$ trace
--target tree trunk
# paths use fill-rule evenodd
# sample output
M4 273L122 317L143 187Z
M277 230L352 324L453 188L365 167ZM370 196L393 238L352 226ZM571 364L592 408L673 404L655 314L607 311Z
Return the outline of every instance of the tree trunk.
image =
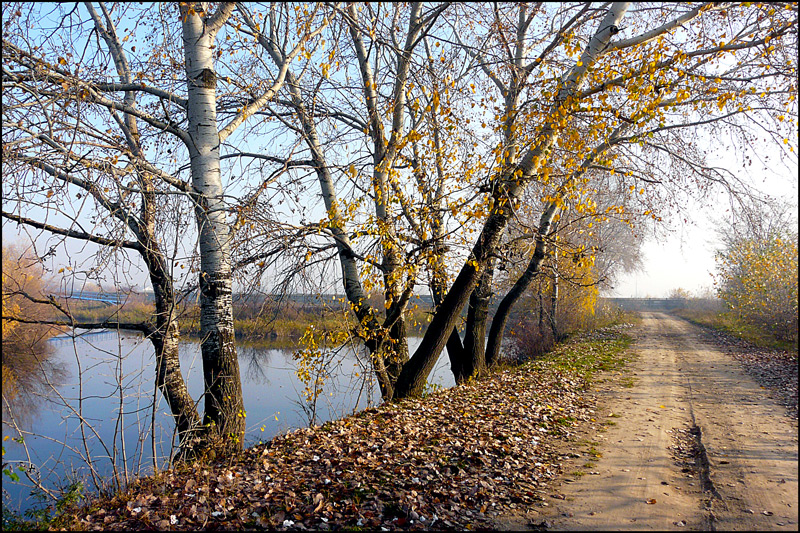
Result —
M346 297L367 335L364 342L371 356L372 364L383 398L391 398L398 369L393 369L396 375L392 376L386 366L382 351L383 343L381 338L376 336L381 329L373 308L369 305L359 277L357 263L351 247L350 239L345 230L345 222L339 210L334 180L326 161L325 155L319 139L313 117L307 112L297 79L290 70L287 74L288 86L294 107L300 121L306 143L309 148L320 187L321 196L331 221L330 230L333 234L342 271L343 283ZM390 330L393 335L400 335L405 325L402 321ZM273 56L278 62L281 57Z
M197 10L189 11L188 5L182 5L183 39L188 87L188 132L192 142L189 149L201 261L200 284L200 307L201 347L203 363L205 403L204 426L210 442L226 453L242 450L245 427L245 421L239 367L234 338L230 254L230 229L224 202L220 172L219 133L217 128L215 87L216 83L213 56L216 32L208 28Z
M497 362L507 320L514 306L533 280L539 271L546 254L546 244L544 238L549 231L553 218L558 210L555 203L551 203L541 216L536 241L534 253L525 271L515 283L500 303L493 319L489 333L489 337L486 352L486 361L487 367L491 367Z
M472 251L471 258L462 268L433 318L418 348L403 369L397 381L394 397L399 398L421 395L427 379L458 320L460 314L478 280L481 268L486 268L489 257L496 248L506 227L509 215L493 213L488 219Z
M175 314L174 283L167 267L167 262L156 236L156 194L152 175L141 170L135 174L142 193L141 217L126 217L126 222L136 236L140 246L139 251L147 266L155 298L155 326L148 336L154 348L156 363L156 387L163 395L176 424L181 450L183 454L193 446L193 433L199 427L199 416L194 402L189 393L180 367L179 352L179 331ZM131 84L132 77L125 53L117 36L116 29L105 7L100 5L106 20L105 25L91 4L86 6L94 22L96 30L106 43L122 83ZM125 113L122 127L128 147L136 157L143 157L137 123L133 114ZM136 108L136 92L125 91L124 106Z
M156 359L156 385L163 395L175 420L179 438L179 444L183 453L192 447L194 434L199 425L199 417L195 404L188 391L180 368L179 351L179 331L175 313L173 283L166 268L166 261L154 240L144 241L143 255L149 271L155 299L155 329L149 338L154 347Z
M561 338L558 331L557 322L557 309L559 286L559 274L556 266L553 267L553 286L551 298L550 324L554 342L559 342Z
M463 372L463 361L465 360L464 349L457 327L453 327L450 335L447 340L446 345L452 373L456 382L459 383L459 377ZM437 265L431 285L434 304L434 315L442 303L445 292L443 257L442 253L435 253L436 260L443 264Z
M493 268L494 258L490 258L486 269L484 269L479 281L470 297L464 343L462 370L460 378L456 375L456 382L460 384L466 382L470 377L484 375L486 368L486 323L488 319L488 309L492 294Z
M541 345L544 346L544 309L542 285L541 278L540 280L538 290L538 318L537 333L540 340Z
M455 325L461 312L478 280L479 269L487 267L487 261L497 248L512 212L513 207L526 187L537 173L544 159L559 136L562 113L568 114L572 105L571 98L581 87L587 76L588 70L609 43L612 36L619 31L617 26L628 7L628 3L613 3L600 23L598 29L585 48L580 59L570 71L558 92L551 110L551 118L540 131L532 145L516 167L504 173L493 184L495 207L485 222L470 256L458 275L427 330L420 345L403 369L396 384L394 398L421 395L428 375L433 368ZM510 204L504 209L497 207L506 203ZM551 205L548 211L555 211L555 206Z
M436 112L432 112L431 117L434 140L434 154L436 174L435 186L431 187L422 178L422 171L419 167L420 156L417 143L413 143L414 155L413 164L419 187L425 191L426 202L431 212L431 231L433 243L433 273L430 285L435 306L434 313L438 310L447 291L445 254L446 254L443 214L446 211L443 206L445 176L441 136ZM464 349L457 327L454 327L446 343L447 350L452 372L456 382L459 382L460 377L463 373ZM431 54L425 39L425 46L430 60ZM419 235L420 239L424 239L425 235Z

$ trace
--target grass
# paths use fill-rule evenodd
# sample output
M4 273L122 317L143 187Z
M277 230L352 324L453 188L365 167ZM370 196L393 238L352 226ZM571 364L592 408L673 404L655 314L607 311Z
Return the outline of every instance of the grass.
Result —
M234 328L237 338L252 340L282 340L291 343L303 336L308 326L313 324L318 332L331 332L351 327L343 312L324 305L304 305L290 302L279 305L270 304L260 307L245 303L234 303ZM95 302L73 302L71 310L77 320L87 322L99 322L105 320L134 323L152 321L155 310L154 304L149 302L134 301L117 306ZM200 333L200 311L198 306L194 305L178 313L178 324L181 334L188 337L198 337ZM423 332L430 318L428 311L422 307L416 307L406 316L407 328L410 334Z
M762 348L786 351L798 354L798 343L778 339L772 334L742 320L731 311L701 310L684 308L673 310L674 314L695 324L720 331L744 340L754 345Z
M565 370L575 371L586 381L587 385L593 381L597 372L621 370L630 360L632 356L626 352L632 342L632 338L624 333L617 336L593 338L584 338L580 337L555 347L552 351L540 360L554 362L556 366Z

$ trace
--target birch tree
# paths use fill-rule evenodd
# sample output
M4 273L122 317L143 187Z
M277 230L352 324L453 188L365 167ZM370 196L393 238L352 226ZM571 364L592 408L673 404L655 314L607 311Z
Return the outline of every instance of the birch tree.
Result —
M144 258L158 299L155 328L139 324L114 324L119 327L144 330L156 345L159 380L177 380L181 376L177 361L177 328L175 323L172 268L191 264L192 247L174 246L188 255L166 262L162 246L179 235L162 235L171 228L158 223L180 213L173 202L186 202L195 213L200 262L195 270L200 303L205 409L199 438L202 444L218 446L223 453L242 449L245 417L233 330L231 270L231 209L225 198L221 161L248 153L236 131L255 113L264 108L284 83L285 71L263 73L261 85L242 90L243 84L218 71L220 61L231 75L238 64L253 63L230 18L236 9L248 13L248 6L231 4L183 3L175 7L159 4L142 7L85 3L68 12L56 10L46 16L60 16L62 31L46 38L33 24L37 10L4 5L3 63L20 65L16 71L4 66L4 105L13 88L24 94L14 107L4 108L4 154L18 166L17 176L31 175L30 187L38 187L44 177L60 185L31 198L17 194L17 205L46 205L45 215L90 197L99 214L95 231L83 231L84 214L78 209L64 228L13 210L3 213L5 218L64 237L81 239L111 249L134 249ZM314 37L326 23L316 6L310 15L297 11L293 49L287 50L290 59L299 54L304 42ZM198 422L193 400L181 391L178 399L167 397L178 420L181 435ZM103 40L94 42L78 31L92 31ZM16 128L13 138L5 136L7 128ZM58 123L53 123L53 109L58 110ZM172 229L184 223L178 215ZM84 190L73 199L74 187ZM168 17L180 17L178 27ZM225 30L225 40L217 38Z
M634 142L645 151L662 152L679 164L684 164L702 181L716 181L730 184L730 173L706 167L701 160L674 151L668 144L649 141L657 134L664 140L678 129L696 129L713 122L741 124L754 116L756 106L770 117L775 131L788 131L780 124L795 107L796 81L785 75L784 66L775 69L762 59L776 52L790 69L796 67L796 57L788 53L796 39L796 14L791 5L769 6L664 6L654 20L645 12L636 13L638 20L631 17L628 4L614 3L606 10L591 10L592 16L582 21L579 13L561 18L571 30L555 32L540 47L540 55L523 47L527 43L497 36L498 47L506 56L501 63L511 81L543 69L543 78L551 80L535 98L533 94L526 100L538 105L507 107L497 114L498 126L512 117L524 119L519 148L498 143L494 153L497 165L492 178L492 207L470 256L457 276L418 349L399 377L395 395L418 394L459 313L496 251L521 194L532 181L548 181L561 147L569 146L573 154L560 165L566 177L555 196L545 200L537 232L544 237L578 181L581 166L587 162L613 168L614 154L606 154L612 144ZM517 37L525 35L537 13L519 8L514 19ZM507 102L514 97L514 87L489 69L483 69ZM569 55L578 53L577 61L565 67L553 51L562 47ZM538 269L545 254L533 254L532 271ZM499 10L495 6L495 29L504 27ZM778 100L768 107L760 104L768 93ZM483 56L486 45L473 47L473 56ZM517 153L521 154L505 170L503 165ZM588 135L578 126L588 122ZM688 34L673 38L679 28ZM760 99L752 95L763 88ZM789 135L780 134L788 145ZM561 73L546 75L561 67ZM631 28L623 28L629 18ZM497 64L487 59L482 64ZM728 58L736 56L736 65Z
M164 203L159 194L165 178L184 192L190 190L181 182L160 171L144 157L139 127L136 115L118 113L114 106L119 103L138 113L136 92L123 89L132 85L132 75L110 12L102 4L99 14L92 5L87 6L87 24L95 29L111 52L113 70L119 81L96 87L73 75L69 66L72 54L54 57L54 51L45 49L39 54L38 35L29 35L24 23L42 13L36 8L23 13L19 6L4 6L4 15L9 14L3 37L3 128L4 172L14 180L4 180L4 218L58 238L94 243L111 253L133 252L144 260L154 292L156 312L152 323L124 323L112 317L95 323L77 320L60 298L34 298L55 305L61 318L49 322L74 328L94 329L103 328L128 329L142 332L153 345L156 358L156 386L162 392L175 419L181 445L185 446L199 424L199 416L186 387L178 356L177 304L170 260L163 228L169 225L163 216ZM183 100L162 90L159 95L172 105L179 105ZM104 110L98 118L91 119L93 100ZM122 102L106 97L102 91L123 95ZM8 25L20 21L18 33L11 32ZM87 63L100 58L89 56ZM58 220L55 214L67 215ZM42 251L40 257L50 255Z

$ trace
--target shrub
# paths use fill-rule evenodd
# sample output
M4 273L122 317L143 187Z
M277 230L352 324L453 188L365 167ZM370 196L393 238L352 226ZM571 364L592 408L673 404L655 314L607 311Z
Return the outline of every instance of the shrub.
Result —
M778 339L793 342L798 340L798 259L797 236L777 231L765 236L741 237L729 243L726 248L717 253L718 293L728 307L744 321L771 333Z

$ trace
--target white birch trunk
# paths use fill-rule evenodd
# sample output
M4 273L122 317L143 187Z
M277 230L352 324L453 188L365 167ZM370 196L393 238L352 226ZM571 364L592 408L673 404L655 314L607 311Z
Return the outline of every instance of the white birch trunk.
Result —
M200 284L201 330L205 393L205 412L203 421L210 437L220 437L225 450L241 449L244 435L244 417L239 368L234 339L230 250L231 231L223 198L220 165L220 136L217 128L216 105L216 76L213 59L216 29L209 27L198 12L200 7L196 3L193 8L181 6L185 63L188 87L188 133L191 140L189 148L201 261Z

